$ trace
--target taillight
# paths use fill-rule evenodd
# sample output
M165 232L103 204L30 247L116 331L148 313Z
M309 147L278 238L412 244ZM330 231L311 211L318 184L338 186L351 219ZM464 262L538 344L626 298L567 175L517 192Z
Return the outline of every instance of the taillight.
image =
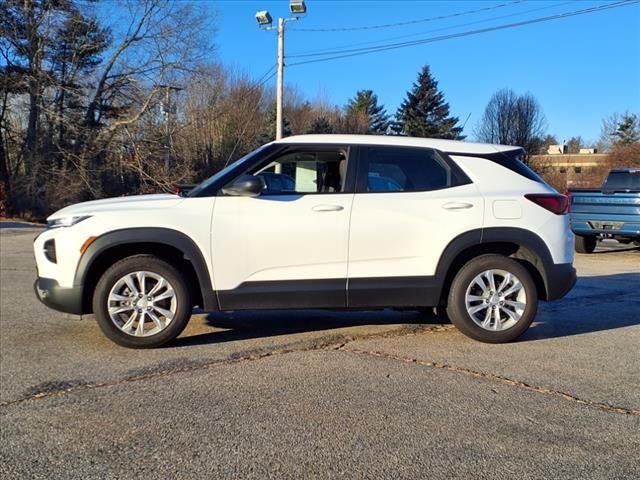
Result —
M558 215L567 214L569 211L569 206L570 202L567 196L560 194L535 194L525 194L527 199L553 213Z

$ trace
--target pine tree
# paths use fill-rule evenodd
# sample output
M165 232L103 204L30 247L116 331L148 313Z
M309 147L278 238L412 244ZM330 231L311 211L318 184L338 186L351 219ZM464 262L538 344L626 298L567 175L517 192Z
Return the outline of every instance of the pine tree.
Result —
M567 149L567 153L572 154L578 154L580 150L583 146L584 142L581 136L574 136L569 139L566 143Z
M614 138L615 145L630 145L640 142L640 124L638 117L634 114L625 114L620 121L612 135Z
M275 140L276 136L276 122L277 118L276 105L274 104L267 114L267 119L265 127L265 131L260 135L260 143L262 144L270 142ZM292 135L290 124L286 117L283 114L283 138Z
M57 148L63 148L70 140L64 137L69 126L74 127L81 119L77 116L85 107L83 100L86 96L87 85L86 78L90 77L94 70L102 61L102 56L109 45L111 40L111 33L109 29L100 27L96 19L83 14L78 10L71 10L64 22L55 32L49 54L50 69L49 80L57 83L56 95L54 101L57 119ZM109 108L103 107L103 113L107 112Z
M319 117L315 118L306 132L308 134L330 134L335 133L335 128L333 124L324 116Z
M372 90L359 90L354 98L348 101L346 108L346 115L355 117L362 115L365 119L368 125L367 134L373 134L382 135L386 133L389 126L389 117L383 105L378 105L378 98Z
M425 65L419 75L417 80L396 113L396 117L406 135L418 137L453 139L461 140L466 137L461 135L462 127L458 126L458 118L450 116L449 105L444 99L444 94L438 90L438 83L431 75L429 66Z

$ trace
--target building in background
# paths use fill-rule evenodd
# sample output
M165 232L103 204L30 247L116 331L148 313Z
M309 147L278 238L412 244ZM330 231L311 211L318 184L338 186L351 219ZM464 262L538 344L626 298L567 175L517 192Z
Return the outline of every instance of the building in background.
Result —
M566 152L566 145L551 145L548 150L548 154L529 156L529 163L542 177L559 191L564 191L568 188L575 187L580 188L599 187L610 169L607 160L608 154L598 154L596 149L582 149L576 154L559 153Z

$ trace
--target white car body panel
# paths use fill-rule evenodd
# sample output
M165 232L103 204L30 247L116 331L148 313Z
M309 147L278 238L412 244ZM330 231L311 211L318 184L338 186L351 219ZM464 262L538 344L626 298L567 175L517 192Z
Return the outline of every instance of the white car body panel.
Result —
M570 230L568 215L555 215L523 197L528 193L557 193L554 189L543 183L537 182L524 177L487 159L463 156L452 156L452 158L478 186L489 208L485 208L483 224L483 228L498 227L512 227L525 229L541 237L549 249L555 263L572 263L574 254L574 237ZM521 214L516 218L511 218L507 215L496 216L495 202L502 203L511 202L510 210L514 211L513 201L518 203Z
M90 217L71 227L60 227L46 230L33 242L39 276L58 280L61 287L72 287L80 257L80 247L91 237L97 237L113 231L148 227L153 228L159 227L175 230L189 236L202 252L210 272L214 271L210 254L211 214L215 198L182 198L175 195L141 195L81 203L67 207L50 216L49 220L69 216L81 216L90 215ZM44 255L44 242L55 237L58 262L53 264Z
M211 237L213 257L215 284L218 290L234 289L244 282L308 279L346 278L349 220L354 194L337 194L252 197L218 197L214 208ZM333 206L342 208L334 211Z
M349 246L349 278L404 276L425 276L434 275L442 252L452 239L464 232L482 227L484 201L474 184L447 189L424 192L395 192L356 194L352 211Z

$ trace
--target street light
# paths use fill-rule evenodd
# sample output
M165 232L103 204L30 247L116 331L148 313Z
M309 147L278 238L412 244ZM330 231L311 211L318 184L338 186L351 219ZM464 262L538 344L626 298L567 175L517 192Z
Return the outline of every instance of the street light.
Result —
M303 0L299 1L291 0L289 6L291 14L296 15L301 15L306 14L306 6L304 1Z
M268 11L265 10L257 12L255 18L260 28L267 30L271 30L277 28L278 36L277 87L276 98L276 140L282 139L283 127L282 109L283 103L284 73L284 38L285 26L288 21L298 20L299 17L306 14L306 6L304 0L290 0L289 7L292 16L285 18L279 18L277 27L272 27L272 18Z
M260 27L271 25L272 22L272 18L268 11L264 10L265 11L259 11L257 12L255 17L257 22Z

